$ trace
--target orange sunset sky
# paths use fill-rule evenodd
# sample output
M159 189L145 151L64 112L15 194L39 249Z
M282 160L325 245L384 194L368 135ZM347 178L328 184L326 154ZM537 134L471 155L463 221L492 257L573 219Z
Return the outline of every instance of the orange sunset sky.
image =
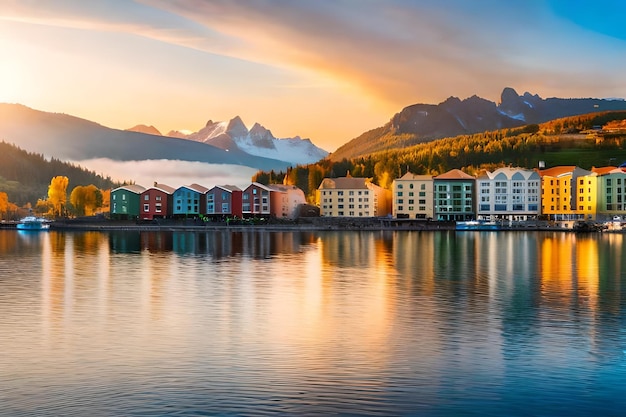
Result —
M508 86L545 97L626 97L626 25L621 21L626 14L626 3L619 1L580 1L420 0L412 1L334 0L298 1L276 0L226 1L196 0L58 0L40 1L0 0L0 102L20 103L39 110L66 113L121 130L141 123L157 127L163 134L175 129L198 130L210 119L217 122L240 115L249 128L255 121L272 130L276 137L301 136L330 151L367 130L380 126L405 106L416 103L438 103L450 96L465 98L475 94L497 102L502 89Z

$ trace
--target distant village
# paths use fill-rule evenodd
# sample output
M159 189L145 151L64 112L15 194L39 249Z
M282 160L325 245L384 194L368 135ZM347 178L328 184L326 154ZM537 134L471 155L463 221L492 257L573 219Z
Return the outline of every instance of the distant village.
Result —
M293 185L265 185L255 182L243 189L230 185L217 185L209 188L196 184L174 188L156 182L148 188L138 185L125 185L112 190L110 200L111 219L152 220L178 218L197 218L207 221L224 221L228 219L265 218L292 220L302 217L379 218L395 219L399 221L439 221L454 222L474 220L516 222L543 220L558 222L621 220L626 214L626 166L594 168L587 170L574 166L557 166L546 169L533 169L505 167L473 177L456 168L437 176L407 173L393 181L392 190L385 189L373 183L367 178L352 177L324 178L317 189L315 206L307 203L304 191Z

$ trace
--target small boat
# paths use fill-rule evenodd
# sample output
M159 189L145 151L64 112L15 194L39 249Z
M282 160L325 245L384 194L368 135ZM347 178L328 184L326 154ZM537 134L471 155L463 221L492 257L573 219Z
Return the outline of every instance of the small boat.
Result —
M34 231L45 230L49 229L50 225L46 221L45 219L32 216L29 216L22 218L16 226L18 230L23 230Z
M455 230L460 231L491 231L500 229L500 225L496 222L490 221L470 220L472 221L457 221L456 224Z

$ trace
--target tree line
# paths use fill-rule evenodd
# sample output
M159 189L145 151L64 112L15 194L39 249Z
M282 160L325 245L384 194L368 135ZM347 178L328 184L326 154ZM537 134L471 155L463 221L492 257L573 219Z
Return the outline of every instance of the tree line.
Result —
M117 185L111 178L100 175L76 165L53 158L47 160L43 155L26 151L12 144L2 141L0 145L0 191L5 192L11 201L20 206L30 203L34 205L38 199L45 198L50 179L56 176L64 176L69 178L72 184L87 186L91 183L99 189L107 189Z
M105 177L76 165L64 162L54 158L48 160L41 154L27 152L12 144L2 141L0 145L0 220L13 220L18 219L31 210L39 215L45 215L49 217L90 215L107 207L109 190L120 184L112 181L110 177ZM70 184L74 185L70 190Z
M110 189L102 190L91 184L85 186L79 185L74 187L68 197L69 178L64 176L55 176L50 181L47 192L47 197L39 198L34 206L30 202L21 207L10 201L7 193L0 191L0 220L17 220L27 214L31 214L51 218L90 216L100 212L109 212L110 200Z
M605 138L578 136L572 137L567 135L626 119L626 112L605 112L594 114L564 118L538 125L529 125L514 129L507 129L441 139L405 147L376 152L363 156L335 161L330 157L313 164L295 166L283 171L258 171L251 180L264 184L281 183L297 186L304 191L309 202L313 203L316 191L323 178L347 176L371 178L373 182L390 190L393 180L409 172L416 174L438 175L456 168L474 176L485 170L493 170L503 166L537 167L540 160L548 166L570 164L589 169L593 166L603 166L626 161L626 134L612 135Z

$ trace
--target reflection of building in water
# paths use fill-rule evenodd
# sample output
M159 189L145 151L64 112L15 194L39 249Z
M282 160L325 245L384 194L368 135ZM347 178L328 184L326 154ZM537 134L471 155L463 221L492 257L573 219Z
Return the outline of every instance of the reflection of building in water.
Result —
M376 254L374 251L374 236L371 232L355 233L333 232L320 233L321 239L322 261L327 264L350 267L367 267L375 260Z
M139 253L141 250L141 233L137 231L113 231L108 234L111 252L116 253Z
M556 234L552 237L543 239L541 249L541 282L544 296L546 300L559 304L579 306L591 310L597 310L599 303L599 298L604 298L614 291L610 288L615 277L619 276L621 272L622 246L622 235L608 235L592 234L586 235ZM607 264L614 260L618 262L616 269L612 268ZM603 279L606 287L605 295L600 295L603 290L601 284ZM602 303L606 306L610 304L605 299ZM620 253L613 256L612 251Z

